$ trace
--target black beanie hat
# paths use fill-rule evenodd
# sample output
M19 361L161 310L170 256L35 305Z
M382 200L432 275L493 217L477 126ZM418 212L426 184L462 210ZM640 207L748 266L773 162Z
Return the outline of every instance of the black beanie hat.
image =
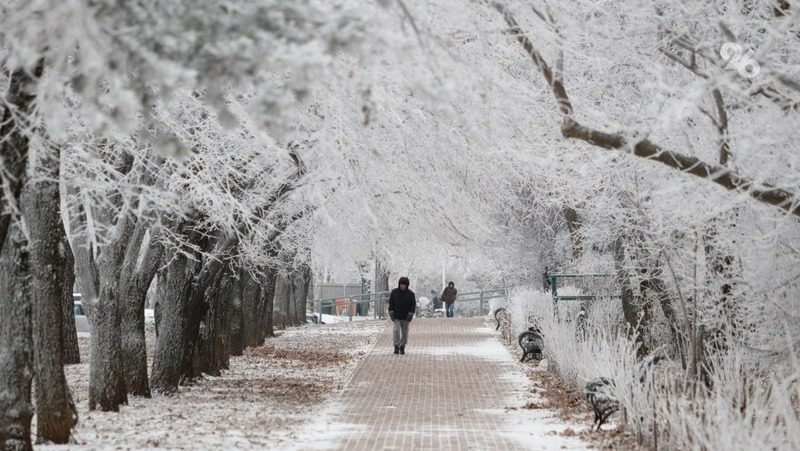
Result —
M408 287L410 286L410 282L408 278L404 276L402 277L400 277L399 281L398 286L404 284Z

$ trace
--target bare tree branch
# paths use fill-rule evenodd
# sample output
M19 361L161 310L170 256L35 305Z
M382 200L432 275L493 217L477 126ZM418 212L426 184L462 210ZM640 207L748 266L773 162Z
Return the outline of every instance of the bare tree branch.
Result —
M564 137L578 139L605 150L623 150L638 157L652 160L674 169L708 180L731 191L744 192L760 202L780 208L800 218L800 197L795 192L755 181L729 168L704 162L694 157L666 149L646 139L631 143L622 135L600 131L583 125L574 119L572 104L561 79L555 77L551 68L530 39L523 31L510 11L501 2L493 2L492 6L501 14L509 27L511 35L517 40L540 71L555 97L562 120L561 132Z

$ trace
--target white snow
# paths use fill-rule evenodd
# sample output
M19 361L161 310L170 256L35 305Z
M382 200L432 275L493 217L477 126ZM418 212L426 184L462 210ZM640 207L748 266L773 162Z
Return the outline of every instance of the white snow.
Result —
M66 367L67 376L79 413L79 422L74 432L75 444L42 446L41 449L138 449L145 448L168 449L250 449L281 448L296 440L299 427L315 418L326 401L342 386L385 323L373 320L327 325L309 325L278 332L279 336L267 340L265 346L246 351L244 356L231 358L231 368L220 377L206 377L196 385L183 387L175 397L156 396L151 399L130 397L128 405L122 407L119 413L88 411L89 350L87 337L80 338L83 363ZM152 335L147 336L152 351Z

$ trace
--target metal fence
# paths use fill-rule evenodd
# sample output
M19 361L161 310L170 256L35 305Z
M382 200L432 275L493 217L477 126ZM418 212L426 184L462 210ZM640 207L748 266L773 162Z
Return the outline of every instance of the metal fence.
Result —
M549 274L551 293L554 305L558 305L560 301L591 301L600 298L617 298L621 297L620 291L614 276L610 274Z
M355 317L370 317L374 319L382 319L388 316L387 307L390 291L373 293L355 294L315 299L308 303L309 314L316 315L326 314L340 316L347 316L351 320ZM494 302L500 301L506 302L509 288L499 288L463 293L459 293L455 303L457 313L462 316L479 316L489 313L490 305Z
M603 299L621 299L621 292L615 276L611 274L551 274L549 278L551 284L550 288L553 301L554 315L560 320L571 322L584 308L588 309L593 301ZM562 302L567 302L563 308L558 307Z
M312 286L311 296L316 299L325 299L341 297L347 297L360 294L363 292L361 284L355 283L319 283Z

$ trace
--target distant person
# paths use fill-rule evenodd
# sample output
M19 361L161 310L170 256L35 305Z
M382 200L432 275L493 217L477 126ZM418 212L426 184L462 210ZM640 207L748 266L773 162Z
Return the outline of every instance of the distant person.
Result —
M416 309L416 303L415 294L409 288L409 279L406 277L400 277L398 284L398 288L393 289L390 295L388 306L388 311L390 318L394 323L393 334L394 354L405 354L405 347L408 341L409 325L414 316Z
M450 281L448 285L444 290L441 296L441 300L444 301L446 308L446 316L451 319L454 315L454 304L457 295L457 291L454 285L454 282Z
M431 297L434 311L442 309L442 305L443 303L441 299L438 295L436 290L431 290Z

